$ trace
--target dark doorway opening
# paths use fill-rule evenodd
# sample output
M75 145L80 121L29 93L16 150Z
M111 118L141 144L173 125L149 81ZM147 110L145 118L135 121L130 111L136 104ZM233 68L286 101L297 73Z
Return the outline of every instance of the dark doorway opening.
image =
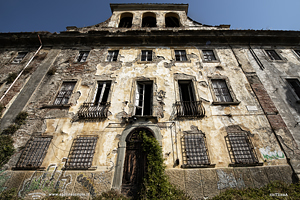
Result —
M142 140L139 133L145 131L147 135L153 137L153 135L150 131L150 130L143 128L138 128L134 130L127 136L126 141L126 149L124 165L123 171L122 186L122 193L127 196L134 197L136 196L139 190L142 183L142 180L146 172L147 166L147 155L142 149Z

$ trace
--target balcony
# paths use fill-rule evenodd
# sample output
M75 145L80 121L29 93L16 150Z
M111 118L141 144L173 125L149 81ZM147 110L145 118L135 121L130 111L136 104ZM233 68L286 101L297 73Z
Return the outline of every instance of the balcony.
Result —
M110 102L103 102L99 103L83 103L83 104L80 108L79 112L78 113L78 118L80 119L87 120L91 119L93 120L98 119L102 119L107 118L108 111L109 105L110 107Z
M202 101L177 101L175 104L175 109L177 118L186 117L198 118L206 116L205 115L205 110L202 104Z

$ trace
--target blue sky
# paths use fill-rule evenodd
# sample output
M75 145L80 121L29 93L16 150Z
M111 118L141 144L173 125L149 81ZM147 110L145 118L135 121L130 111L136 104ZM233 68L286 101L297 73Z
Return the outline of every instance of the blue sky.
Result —
M0 13L0 32L24 32L43 31L56 32L65 31L67 26L75 26L80 27L92 25L105 21L111 16L110 3L185 3L189 4L189 9L188 16L194 20L208 25L230 24L232 29L250 29L291 30L295 30L300 31L300 0L190 0L186 1L172 0L155 1L133 0L128 1L120 0L110 0L106 1L102 0L53 0L49 1L41 0L1 0Z

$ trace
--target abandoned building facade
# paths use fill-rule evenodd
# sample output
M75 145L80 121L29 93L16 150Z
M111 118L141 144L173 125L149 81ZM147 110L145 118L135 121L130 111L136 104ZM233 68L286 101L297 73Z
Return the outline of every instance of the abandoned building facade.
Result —
M0 123L2 131L10 126L21 111L29 113L26 122L13 135L17 151L5 166L2 172L1 190L14 187L18 189L20 197L31 199L33 195L42 197L57 189L66 196L76 194L85 199L111 189L119 190L125 193L133 192L139 183L144 167L144 154L141 149L140 131L145 132L151 137L155 137L161 146L170 181L195 199L214 196L229 188L260 187L276 179L290 183L300 174L299 148L300 96L299 70L300 62L299 31L231 30L229 25L210 26L199 23L187 17L188 4L111 4L112 15L107 21L88 27L78 28L73 26L58 34L46 32L30 33L0 33L1 45L0 58L1 103L4 107ZM20 74L15 81L7 81L12 73Z

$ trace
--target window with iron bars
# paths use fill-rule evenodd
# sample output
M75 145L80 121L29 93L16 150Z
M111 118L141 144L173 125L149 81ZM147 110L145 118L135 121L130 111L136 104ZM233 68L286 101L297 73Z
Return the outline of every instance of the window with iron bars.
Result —
M93 158L95 151L95 149L98 138L97 136L78 136L73 142L70 151L66 165L66 169L87 169L91 167L92 165Z
M89 51L80 51L77 57L77 62L86 62L87 58L89 54Z
M152 61L152 50L142 50L141 62L142 61Z
M225 136L225 139L231 161L234 164L254 164L258 163L258 160L255 153L253 146L249 137L247 133L245 132L229 132L227 136Z
M21 63L21 62L24 58L26 56L27 52L18 52L18 55L13 59L12 63Z
M107 61L110 62L117 61L118 53L119 55L119 50L110 50L112 51L108 51Z
M67 104L72 94L72 92L75 86L76 82L63 82L59 92L58 93L56 97L56 99L55 99L53 104L56 105L62 105Z
M191 132L187 131L188 132L184 132L184 134L181 140L183 157L183 163L182 167L199 167L207 165L210 165L210 161L206 143L206 139L204 133L202 133L202 131L195 132Z
M16 168L33 169L39 168L40 167L47 152L49 146L52 139L52 137L37 137L30 139L27 143L16 165Z
M279 56L275 50L265 50L265 51L271 60L282 60L280 56Z
M216 61L217 60L214 54L214 51L212 50L202 50L204 61Z
M178 61L187 61L186 52L185 50L175 50L175 60Z

